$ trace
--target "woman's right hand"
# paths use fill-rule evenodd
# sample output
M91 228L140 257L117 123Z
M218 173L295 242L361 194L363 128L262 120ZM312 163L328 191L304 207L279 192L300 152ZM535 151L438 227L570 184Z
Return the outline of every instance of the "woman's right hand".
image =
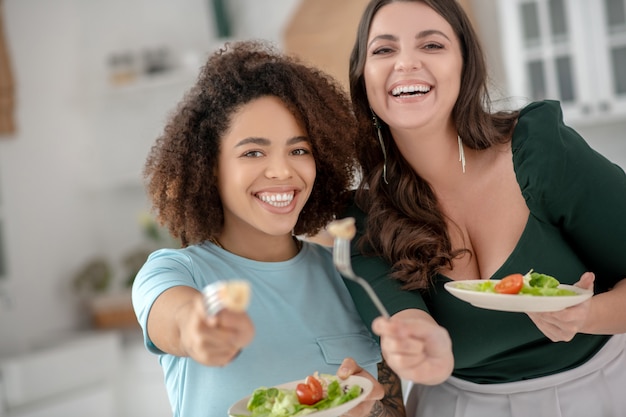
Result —
M372 324L372 330L381 337L381 347L383 355L387 363L396 373L400 378L427 385L435 385L443 382L451 375L454 364L451 339L446 329L438 325L430 315L418 309L408 309L397 313L389 319L377 318Z
M229 363L238 355L240 350L249 344L254 336L254 325L246 312L233 312L225 309L213 316L207 316L202 297L199 293L199 297L194 297L191 303L181 309L177 315L179 325L181 346L187 355L197 362L209 366L224 366Z

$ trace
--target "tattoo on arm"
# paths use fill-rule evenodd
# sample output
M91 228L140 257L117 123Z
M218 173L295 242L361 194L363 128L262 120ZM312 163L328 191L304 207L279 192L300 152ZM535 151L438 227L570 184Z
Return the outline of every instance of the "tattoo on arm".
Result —
M402 387L400 378L389 368L384 360L378 364L378 380L383 385L385 392L384 398L376 403L371 410L370 417L406 417L406 412L403 402Z

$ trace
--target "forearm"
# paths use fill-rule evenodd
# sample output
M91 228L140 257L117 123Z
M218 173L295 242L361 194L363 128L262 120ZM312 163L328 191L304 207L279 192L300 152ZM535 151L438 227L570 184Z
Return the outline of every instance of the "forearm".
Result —
M402 387L400 378L389 368L384 360L378 364L378 379L385 389L385 395L382 400L376 402L370 413L370 417L405 417L406 414L403 402Z
M181 338L181 328L180 323L185 320L184 316L189 316L195 307L197 300L201 295L198 291L190 287L182 286L178 286L169 289L162 293L155 301L150 311L148 319L148 334L153 343L161 350L167 353L177 356L188 356L188 354L183 346Z
M626 279L621 279L612 290L592 297L591 301L589 317L582 329L581 333L594 334L613 334L626 333Z

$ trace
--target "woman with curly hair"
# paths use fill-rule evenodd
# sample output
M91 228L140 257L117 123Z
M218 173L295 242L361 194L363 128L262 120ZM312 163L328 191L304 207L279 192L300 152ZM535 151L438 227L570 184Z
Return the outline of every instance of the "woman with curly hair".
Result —
M148 156L144 172L156 217L183 244L181 249L162 249L152 253L133 282L133 303L149 351L159 355L174 416L226 416L230 405L262 386L270 386L301 379L316 372L334 374L342 378L355 374L369 378L375 386L371 393L350 415L378 415L389 410L404 415L399 379L382 366L379 374L380 348L359 317L344 283L333 265L331 251L320 245L298 239L296 235L314 235L339 213L354 180L356 123L346 94L331 77L284 54L265 43L249 41L230 44L210 56L197 81L178 106ZM220 297L210 302L203 295L203 289L235 280L246 282L252 292L248 309L233 309ZM378 400L386 393L387 406Z

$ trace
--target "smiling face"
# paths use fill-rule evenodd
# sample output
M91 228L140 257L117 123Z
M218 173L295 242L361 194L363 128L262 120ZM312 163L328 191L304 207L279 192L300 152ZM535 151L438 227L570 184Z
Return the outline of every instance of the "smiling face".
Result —
M223 234L242 237L290 235L305 204L312 190L316 175L316 168L311 146L304 130L286 106L277 97L267 96L253 100L244 105L232 115L229 129L221 140L218 167L218 187L223 206L224 216L224 225Z
M403 1L389 3L378 10L371 23L367 44L365 65L363 74L369 103L373 111L393 129L409 129L427 126L445 128L452 124L451 114L459 94L463 61L458 39L449 23L440 15L424 3Z

